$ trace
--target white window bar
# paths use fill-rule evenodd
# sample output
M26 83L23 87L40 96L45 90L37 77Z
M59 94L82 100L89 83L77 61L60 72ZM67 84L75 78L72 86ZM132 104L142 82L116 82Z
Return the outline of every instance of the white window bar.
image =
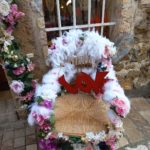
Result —
M104 21L105 17L104 19L105 15L105 8L106 0L103 0L102 9L102 20L101 18L102 22L100 23L104 24ZM104 30L104 26L101 26L101 36L103 36Z
M56 0L57 10L58 23L59 35L62 35L61 24L61 20L60 7L60 0Z
M91 21L90 23L91 19L91 0L88 0L88 27L89 25L88 30L90 30L90 25Z
M75 29L76 27L76 0L73 0L73 25Z
M99 23L93 24L87 25L89 24L81 25L76 25L76 28L80 28L81 30L81 28L92 27L107 26L111 26L117 24L114 22L110 22L106 23ZM65 30L74 29L74 26L64 26L66 27L62 27L58 28L59 27L47 28L46 29L45 28L46 32L54 31Z

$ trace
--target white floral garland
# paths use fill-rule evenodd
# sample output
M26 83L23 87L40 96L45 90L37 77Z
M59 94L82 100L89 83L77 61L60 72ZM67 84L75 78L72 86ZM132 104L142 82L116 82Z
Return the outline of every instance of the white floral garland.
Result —
M66 62L67 58L75 56L80 57L87 55L92 59L92 63L98 65L99 62L101 62L103 66L107 67L106 71L108 71L107 77L109 80L104 86L104 95L97 95L103 99L103 100L111 105L113 109L109 109L108 115L111 121L117 129L122 127L122 117L126 117L129 112L130 108L130 103L128 99L125 95L123 90L119 84L114 71L112 63L110 58L115 54L116 50L113 43L109 41L109 40L105 38L100 36L97 32L92 31L92 32L87 31L83 32L80 30L72 30L67 32L62 36L57 38L52 41L52 45L49 51L49 57L47 63L52 65L53 69L51 70L43 77L42 84L38 86L36 90L35 97L42 97L43 100L51 102L54 105L57 95L61 90L61 86L58 82L58 78L64 75L67 82L69 82L74 76L76 72L75 66ZM50 118L53 113L53 109L49 109L45 107L40 105L35 100L35 104L32 107L31 112L28 118L29 125L33 125L34 123L41 124L41 120L38 119L33 116L33 113L43 117L45 119ZM101 137L105 137L102 131L99 134L95 135L92 133L86 133L86 140L93 140L100 141ZM89 69L83 68L82 71L90 75L94 80L96 75L96 69ZM115 133L118 134L118 132Z

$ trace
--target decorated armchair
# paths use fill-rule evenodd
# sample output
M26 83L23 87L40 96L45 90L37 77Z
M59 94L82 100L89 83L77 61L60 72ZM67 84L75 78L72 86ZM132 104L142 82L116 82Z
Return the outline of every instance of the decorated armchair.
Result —
M65 32L62 36L57 38L52 41L52 44L48 51L49 54L47 62L52 68L48 73L43 76L43 79L41 84L37 86L35 94L35 102L32 106L28 121L30 125L37 124L40 138L40 147L45 150L57 149L58 141L63 140L72 143L80 142L96 144L104 144L113 150L115 149L115 142L122 136L123 128L122 119L127 116L130 110L130 103L123 90L119 84L112 64L111 58L116 52L116 48L114 47L114 43L105 38L100 36L97 32L93 31L70 30L69 32Z

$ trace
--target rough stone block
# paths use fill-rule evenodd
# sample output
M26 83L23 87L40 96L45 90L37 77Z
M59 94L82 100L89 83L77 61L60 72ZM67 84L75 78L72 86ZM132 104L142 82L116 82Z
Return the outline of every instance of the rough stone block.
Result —
M148 4L150 4L150 1L148 0L141 0L141 4L143 5Z
M25 136L25 129L18 129L16 130L15 131L15 138Z
M139 131L138 130L131 120L127 119L125 119L124 124L125 132L129 140L129 142L133 143L138 142L142 140L143 140L144 135Z
M35 144L31 145L27 145L26 147L26 150L37 150L37 145Z
M10 132L5 132L3 138L3 142L10 139L13 139L14 133L13 131L8 131Z
M30 127L26 128L26 135L30 135L35 133L35 128L33 127L28 128Z
M7 147L5 146L9 147L13 146L13 139L9 139L9 140L3 142L2 145L2 146Z
M132 108L138 111L142 111L149 110L150 108L150 103L149 103L142 97L138 97L140 98L133 98L131 99L132 103Z
M36 142L36 137L33 133L33 135L26 136L26 145L29 145L37 143Z
M25 145L25 137L19 137L21 138L16 138L14 141L14 147L17 148Z
M140 111L140 113L144 119L148 121L150 124L150 110L146 110L147 111ZM148 108L150 109L150 107Z
M6 146L2 146L1 149L2 150L14 150L13 147Z
M148 148L144 145L139 145L135 148L132 148L128 147L124 149L126 150L148 150Z
M25 145L24 147L20 147L13 150L26 150Z
M125 137L121 137L119 141L118 141L116 145L116 149L120 148L129 144L127 139Z

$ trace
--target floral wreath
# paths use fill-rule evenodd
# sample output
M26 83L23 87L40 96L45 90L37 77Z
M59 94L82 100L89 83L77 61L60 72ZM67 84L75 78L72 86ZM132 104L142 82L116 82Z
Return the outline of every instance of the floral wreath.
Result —
M93 31L86 31L84 32L80 30L71 30L68 32L66 32L61 36L53 40L51 46L48 51L49 55L47 61L48 64L51 64L52 68L47 74L43 76L42 84L37 86L35 93L35 102L32 106L28 121L30 125L37 124L38 128L39 137L41 138L40 142L40 146L43 150L48 149L57 148L54 141L60 139L71 142L91 142L95 144L104 143L110 147L110 149L115 150L115 143L119 138L122 134L122 118L126 117L129 112L130 108L130 103L128 99L125 95L123 90L119 84L115 74L111 60L111 57L115 54L116 50L113 43L107 39L100 36L97 32ZM91 132L86 133L84 137L67 136L62 133L57 133L55 130L55 122L54 109L56 98L63 92L62 87L59 81L62 76L64 76L66 81L69 82L73 79L77 71L77 70L73 64L67 62L67 60L76 57L83 57L86 55L91 59L93 67L88 69L83 67L81 71L87 74L95 80L96 72L109 72L105 77L108 81L104 84L103 89L103 93L93 94L98 99L102 98L104 101L110 105L110 109L108 113L109 118L114 126L114 129L109 131L109 134L104 131L100 131L99 133L95 134Z
M2 64L1 64L4 69L6 73L12 80L10 84L10 87L15 94L17 94L19 101L20 99L21 104L21 108L29 109L28 108L28 107L33 101L33 99L35 91L36 84L36 80L33 79L33 75L34 65L31 60L27 56L23 56L20 52L20 48L19 48L18 44L12 35L14 30L16 27L19 20L20 19L25 15L23 12L19 11L17 5L14 0L1 0L0 3L0 57L2 60Z

